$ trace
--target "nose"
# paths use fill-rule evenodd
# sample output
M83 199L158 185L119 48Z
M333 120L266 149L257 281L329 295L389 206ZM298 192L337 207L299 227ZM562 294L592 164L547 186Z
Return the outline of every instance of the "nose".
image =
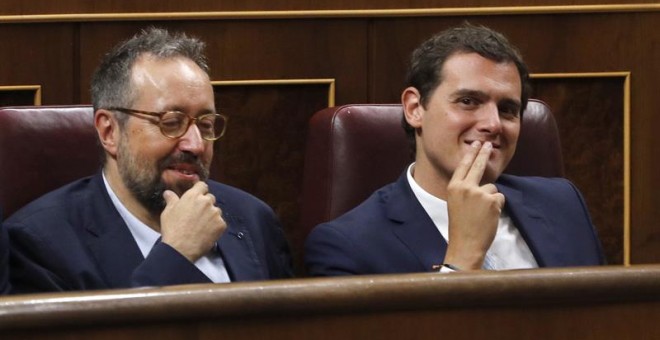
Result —
M491 104L483 107L482 113L478 123L478 131L491 134L497 134L501 133L502 129L502 123L500 117L499 110L496 104Z
M179 138L179 148L183 151L187 151L193 154L198 155L204 152L206 145L205 141L202 137L198 127L193 122L188 128L185 134Z

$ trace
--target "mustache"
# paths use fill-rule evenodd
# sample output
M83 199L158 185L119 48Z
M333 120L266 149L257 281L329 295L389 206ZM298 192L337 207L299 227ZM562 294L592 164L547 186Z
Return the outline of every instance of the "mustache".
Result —
M206 180L209 176L209 172L208 168L204 165L200 157L188 152L181 152L176 154L171 155L164 159L160 161L158 167L161 172L167 169L172 167L177 164L187 164L192 166L194 171L199 175L202 180Z

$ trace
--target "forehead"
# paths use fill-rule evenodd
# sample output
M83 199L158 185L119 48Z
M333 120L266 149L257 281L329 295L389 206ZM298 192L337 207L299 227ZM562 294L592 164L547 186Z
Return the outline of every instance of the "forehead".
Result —
M444 85L464 89L470 89L483 91L488 90L505 92L517 99L520 99L522 86L519 72L516 66L513 62L498 62L484 57L474 52L468 53L456 53L450 56L445 62L441 71L441 81L440 86Z
M182 57L159 58L149 54L144 54L138 57L132 68L131 77L133 82L138 85L145 86L161 86L167 83L184 83L206 85L209 81L209 77L198 65L188 58Z
M131 80L136 98L136 104L146 104L149 110L179 109L181 110L189 108L195 110L199 106L204 106L212 111L214 104L214 98L213 89L208 74L190 59L183 57L159 58L149 55L144 55L137 59L132 69Z

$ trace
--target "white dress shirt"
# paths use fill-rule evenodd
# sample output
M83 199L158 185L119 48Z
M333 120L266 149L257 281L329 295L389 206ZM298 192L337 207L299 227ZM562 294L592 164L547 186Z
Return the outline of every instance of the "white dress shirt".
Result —
M137 244L142 254L145 258L159 239L161 235L157 232L143 223L132 214L122 203L118 198L108 183L104 173L103 178L106 189L115 207L126 224ZM231 282L223 260L218 251L211 251L206 255L197 260L194 265L209 278L212 282L219 283Z
M509 269L537 268L538 265L531 251L518 230L514 225L510 218L503 209L499 219L496 235L494 240L487 252L485 258L483 268L496 270ZM408 166L407 175L408 182L414 194L441 234L444 239L449 243L448 224L448 217L447 202L430 194L416 183L412 175L415 163ZM445 267L441 267L441 271L445 272Z

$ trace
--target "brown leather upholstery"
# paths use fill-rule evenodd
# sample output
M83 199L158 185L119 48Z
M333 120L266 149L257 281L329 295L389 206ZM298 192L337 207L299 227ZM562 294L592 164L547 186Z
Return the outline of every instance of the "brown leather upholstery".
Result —
M93 110L91 106L36 106L34 107L10 107L0 108L0 204L3 208L4 217L7 217L24 205L44 194L69 182L93 173L99 169L101 157L100 150L97 146L96 132L93 126Z
M334 218L356 206L377 189L386 184L395 181L413 158L404 132L401 126L402 108L397 104L364 104L328 108L318 112L311 118L308 135L301 202L301 220L302 234L306 235L315 225ZM562 154L556 122L548 106L541 101L532 99L523 115L522 126L516 153L506 171L511 174L532 176L559 177L564 175Z

